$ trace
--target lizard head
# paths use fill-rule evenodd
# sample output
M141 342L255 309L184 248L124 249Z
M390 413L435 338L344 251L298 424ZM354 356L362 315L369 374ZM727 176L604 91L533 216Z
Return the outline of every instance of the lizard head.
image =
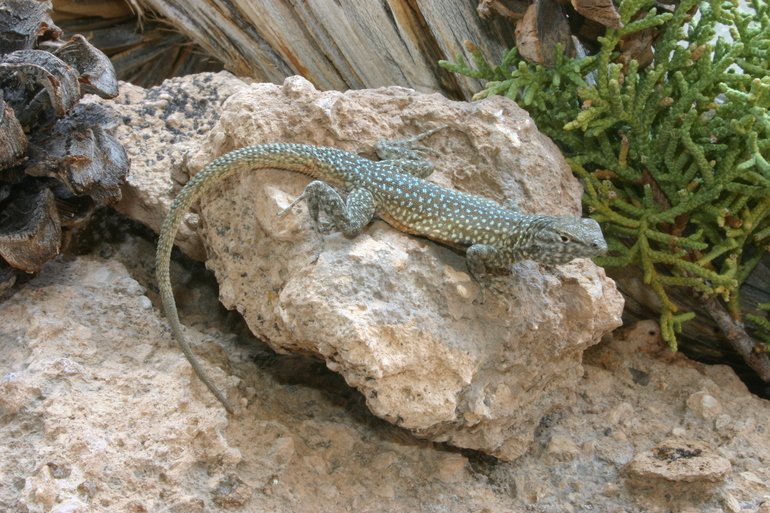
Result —
M608 249L599 225L595 220L586 218L560 217L549 217L547 222L538 223L539 229L535 232L527 245L521 253L524 258L551 265L568 263L576 258L590 258L606 254Z

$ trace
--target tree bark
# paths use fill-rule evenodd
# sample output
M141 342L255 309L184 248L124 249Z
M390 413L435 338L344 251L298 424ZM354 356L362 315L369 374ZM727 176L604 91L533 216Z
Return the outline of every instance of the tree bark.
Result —
M478 17L474 0L259 0L233 0L226 2L215 0L136 0L142 7L164 16L167 21L226 64L226 68L237 75L280 84L288 76L301 74L321 90L345 90L399 85L423 92L440 92L453 99L468 99L482 87L478 80L450 73L436 64L442 59L453 60L458 53L468 59L472 58L463 45L463 40L471 40L493 62L499 62L504 51L514 46L514 28L512 22L499 18L485 20Z

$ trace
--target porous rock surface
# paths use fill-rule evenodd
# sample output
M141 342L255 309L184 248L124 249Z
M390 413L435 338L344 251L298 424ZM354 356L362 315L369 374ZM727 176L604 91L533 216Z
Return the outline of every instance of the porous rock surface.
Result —
M169 207L170 174L184 179L183 170L188 156L208 135L218 118L222 102L236 92L248 88L248 83L227 73L197 75L195 79L168 80L161 86L148 89L121 83L119 97L107 102L92 96L89 101L105 104L109 108L117 107L115 112L122 117L124 124L118 128L119 139L131 159L131 170L122 189L123 200L114 207L121 213L146 225L159 232ZM197 221L192 215L180 227L175 242L186 254L198 260L205 260L205 251L197 234Z
M455 513L600 512L770 513L770 442L768 434L769 403L750 394L729 367L698 364L668 350L654 321L646 321L614 333L586 351L575 404L544 417L526 454L511 463L423 440L370 414L361 396L334 373L299 356L276 356L247 335L217 303L215 283L201 278L201 268L172 265L173 280L186 282L186 294L180 296L181 317L200 355L242 379L237 386L250 406L229 417L208 395L171 338L151 288L154 247L151 241L131 238L120 244L105 244L82 257L63 256L45 266L40 276L2 297L0 309L0 512L89 513L268 511L277 513L438 511Z
M574 402L583 351L620 323L623 299L601 269L585 258L566 265L546 267L527 260L513 266L504 286L513 294L509 305L492 295L481 305L479 287L468 274L462 253L398 231L377 220L359 235L350 239L334 231L322 240L315 233L304 205L281 217L275 215L301 193L309 178L284 171L257 171L238 174L205 193L196 217L207 253L207 266L216 273L223 305L241 312L252 331L277 351L317 356L365 396L370 410L378 416L429 439L512 459L526 452L542 416ZM470 104L400 88L346 92L318 92L305 80L294 76L282 85L256 84L238 90L221 105L218 121L186 163L193 173L226 152L249 145L276 142L295 142L334 147L372 157L376 140L406 138L442 125L449 126L422 142L437 151L433 181L498 200L515 199L526 213L580 215L581 187L551 141L539 133L529 116L512 102L500 97ZM158 130L157 125L131 125L131 132ZM141 189L140 168L135 169L131 183ZM230 400L246 405L237 389ZM160 153L147 149L146 157Z

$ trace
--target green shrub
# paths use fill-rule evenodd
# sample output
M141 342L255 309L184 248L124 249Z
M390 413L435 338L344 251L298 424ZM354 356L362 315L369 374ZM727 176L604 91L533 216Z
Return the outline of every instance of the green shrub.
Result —
M474 99L500 94L513 99L533 117L539 129L559 143L574 173L580 178L585 188L584 203L591 216L601 223L612 253L594 260L603 267L641 265L645 282L653 288L662 303L661 325L663 336L674 350L681 323L695 316L690 312L682 313L668 297L666 286L690 287L709 297L721 296L734 318L740 319L739 288L770 245L770 117L770 77L767 72L770 55L770 13L764 1L751 1L752 13L739 11L736 2L712 0L699 3L699 18L687 14L698 2L682 0L674 12L658 14L650 0L616 0L624 28L607 30L597 54L575 59L564 57L558 48L554 69L528 63L512 48L499 66L490 66L478 51L473 52L476 69L469 67L459 55L456 63L441 61L442 66L452 71L490 81ZM654 46L654 61L642 70L635 60L624 66L615 62L618 42L624 35L652 27L660 32ZM717 24L727 25L733 40L714 39Z

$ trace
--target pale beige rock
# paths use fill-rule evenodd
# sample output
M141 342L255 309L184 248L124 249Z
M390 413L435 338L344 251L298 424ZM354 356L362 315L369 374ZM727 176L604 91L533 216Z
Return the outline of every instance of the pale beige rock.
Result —
M727 491L724 495L723 502L725 509L730 513L739 513L742 509L740 504L734 496Z
M625 470L629 475L645 478L660 478L677 482L696 482L701 481L712 482L722 480L733 469L729 460L717 454L703 443L691 440L680 440L672 439L636 455Z
M125 215L141 222L158 232L170 207L169 196L171 185L168 175L180 173L188 153L202 144L218 117L221 103L235 92L248 87L248 81L237 79L229 73L205 74L198 80L168 80L159 88L146 89L121 82L118 98L106 102L92 95L86 101L100 102L108 108L122 103L119 113L124 123L116 128L116 135L131 159L131 170L122 189L123 200L115 208ZM192 213L183 222L176 240L177 245L191 257L201 260L205 258L205 252L197 235L197 217Z
M579 447L575 443L569 435L562 433L554 433L547 445L546 452L547 456L553 461L565 462L573 460L581 452Z
M722 408L719 402L711 395L706 392L700 391L690 396L687 401L687 406L698 416L705 419L712 419L720 415ZM722 425L727 425L729 422L729 417L726 419L722 419L720 423Z
M552 512L557 511L693 511L715 513L725 510L727 492L747 511L761 511L770 494L770 447L765 426L770 404L748 393L730 368L705 366L671 354L661 342L643 342L655 322L618 333L587 352L576 404L543 417L529 452L510 464L479 454L423 441L372 416L336 374L295 357L277 357L255 344L220 332L233 326L217 307L214 284L194 278L185 285L196 301L182 305L182 318L209 371L225 367L239 382L245 403L237 415L228 416L193 375L157 311L140 307L151 293L152 243L132 241L98 253L115 255L109 262L94 256L60 258L46 265L41 275L0 300L0 400L14 408L0 411L0 483L0 511L48 512L64 508L100 513L262 511L281 513L332 511ZM683 482L631 477L621 472L628 460L612 457L619 429L633 456L657 446L677 427L689 438L729 454L733 471L717 482ZM701 390L712 394L732 421L722 429L686 410L686 398ZM546 456L567 438L583 450L562 461ZM635 384L623 370L631 367L645 370L652 378L648 385ZM626 411L628 417L611 426L607 423L613 411ZM174 264L175 281L190 271ZM657 384L666 381L670 386L662 391ZM223 373L214 375L224 386Z
M69 499L55 506L51 509L51 513L86 513L90 510L87 504L77 499Z
M326 237L323 251L303 205L282 218L275 215L300 194L308 178L281 171L243 172L206 193L197 216L208 253L207 266L217 273L223 305L242 312L252 331L278 351L318 356L364 394L373 413L424 437L512 459L526 451L542 415L574 402L574 388L581 374L580 354L620 321L622 299L602 270L586 260L549 268L525 261L513 267L508 283L514 297L510 310L495 297L479 306L479 289L467 272L463 256L435 243L401 233L377 220L352 240L335 233ZM450 126L430 138L428 145L440 152L432 179L441 184L500 200L515 199L525 212L579 216L581 189L552 141L540 134L527 114L510 101L499 97L470 105L397 87L369 91L317 92L308 81L294 76L282 86L255 84L245 88L228 84L227 91L237 91L220 107L220 118L204 142L186 160L195 171L223 153L246 145L276 142L297 142L334 147L371 156L376 140L405 138L440 125ZM155 210L154 203L122 207L124 212ZM147 167L137 167L132 177L139 191ZM126 194L129 204L158 194ZM155 185L152 171L149 191L163 190ZM134 132L128 143L145 138ZM184 235L185 247L191 247L189 235Z
M323 252L304 208L276 217L310 180L283 171L246 173L233 177L206 196L200 210L202 232L209 254L207 265L218 275L222 303L241 312L254 333L268 341L273 349L319 355L367 398L367 404L375 414L430 439L484 451L509 460L525 452L542 415L573 402L581 352L618 323L623 301L602 271L587 260L549 268L525 261L513 267L508 286L514 295L510 311L497 298L479 306L479 290L466 271L463 256L431 242L399 232L377 221L352 240L335 233L326 237ZM434 135L427 144L441 152L432 179L439 183L502 200L515 198L526 212L578 215L580 188L552 143L539 134L527 114L502 97L468 105L399 88L370 91L317 92L304 79L292 78L282 86L258 84L229 98L208 142L189 162L197 169L223 152L251 144L273 142L304 142L371 154L376 140L404 138L443 124L450 127Z
M458 483L463 482L467 478L466 473L466 467L469 460L460 454L451 453L445 455L438 463L439 468L438 472L438 476L441 481L448 484Z
M231 466L241 461L239 451L228 447L220 431L226 426L225 415L202 404L181 400L191 391L189 370L169 341L162 320L139 306L146 290L127 274L125 267L116 261L106 262L86 257L69 262L63 257L46 265L41 276L0 303L0 333L3 383L0 389L1 415L9 424L3 423L0 476L22 484L21 499L30 512L125 511L136 489L143 487L144 475L161 473L172 487L180 486L199 461L212 455ZM21 511L8 496L0 495L2 511ZM92 495L108 501L99 508L91 510L84 505ZM135 474L124 469L144 467L144 472ZM136 353L136 345L151 348ZM167 394L175 395L169 402Z
M217 305L214 285L201 280L201 269L172 264L173 280L179 286L182 318L197 352L220 386L229 385L240 406L238 415L225 417L220 406L192 374L156 310L147 308L155 287L151 278L154 246L132 239L126 244L101 246L95 253L112 256L130 267L130 277L121 264L95 257L62 257L45 268L42 275L0 298L0 506L0 511L52 511L26 493L36 484L42 501L56 493L52 508L85 504L94 512L174 511L178 512L271 511L275 513L329 511L410 511L485 512L624 511L629 513L679 511L724 512L727 492L747 511L765 511L770 497L770 442L767 436L768 402L751 395L729 367L698 364L667 350L655 322L648 321L620 330L586 352L575 404L542 417L528 452L510 464L466 449L451 465L461 472L439 475L444 456L458 450L419 439L370 415L359 396L328 370L297 357L277 356L252 342ZM673 436L701 442L731 462L733 471L717 482L683 482L631 477L621 472L633 456L655 447ZM568 461L549 460L546 452L553 435L568 436L581 451ZM700 392L711 395L723 409L715 418L703 419L686 405L688 398ZM166 140L163 122L144 133L139 127L130 137ZM461 285L465 271L460 257L446 277ZM471 299L476 292L470 284L464 290ZM167 205L168 198L159 194L159 205ZM125 107L141 112L143 104ZM175 174L183 180L182 165Z
M106 261L96 257L61 258L46 265L39 277L0 302L0 399L2 403L0 430L0 483L0 511L44 513L167 511L335 511L362 498L367 507L382 510L395 503L403 511L418 511L424 500L450 512L491 503L503 511L510 498L494 496L491 489L476 491L458 510L452 488L474 489L475 479L464 471L466 458L441 451L371 416L362 423L351 420L367 413L363 407L313 387L280 384L266 363L260 370L253 361L266 358L251 346L240 346L214 328L205 331L228 349L229 368L245 377L244 385L260 392L251 406L229 419L196 380L157 312L139 308L145 289L135 281L117 259ZM148 270L154 248L145 243L141 260L132 249L122 246L118 254L140 275ZM216 317L215 296L209 291L201 299L191 324ZM212 344L200 344L204 334L189 329L199 351ZM415 486L423 490L416 496L406 497Z

